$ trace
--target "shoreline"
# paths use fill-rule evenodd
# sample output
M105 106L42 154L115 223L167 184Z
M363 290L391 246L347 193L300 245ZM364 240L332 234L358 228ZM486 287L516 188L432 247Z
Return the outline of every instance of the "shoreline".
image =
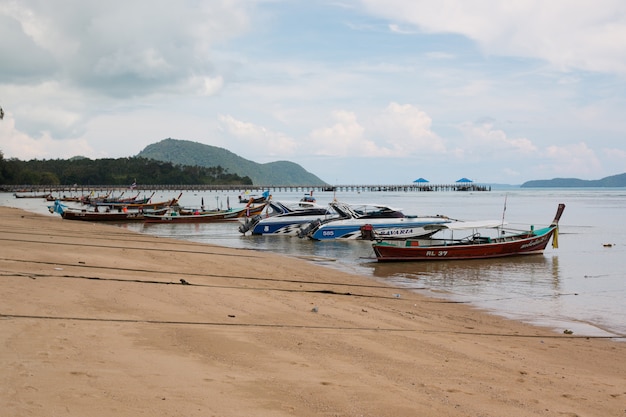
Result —
M135 415L143 413L166 415L370 415L391 416L428 414L450 416L485 415L622 415L626 396L626 345L601 337L566 335L483 312L470 306L434 298L299 259L275 254L149 236L93 223L69 221L0 206L3 286L0 316L3 370L0 404L11 415Z

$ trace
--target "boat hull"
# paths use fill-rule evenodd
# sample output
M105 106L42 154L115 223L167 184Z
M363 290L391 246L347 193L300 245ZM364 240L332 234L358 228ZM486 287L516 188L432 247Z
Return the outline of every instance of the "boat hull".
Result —
M335 239L354 240L362 238L361 226L370 225L377 236L387 239L400 239L426 237L432 235L434 231L425 229L424 226L439 223L447 223L451 220L444 218L432 218L424 217L422 218L410 217L405 218L383 219L357 219L335 220L322 224L308 236L315 240L330 240Z
M143 221L145 217L144 213L136 211L121 212L108 212L74 211L65 210L61 215L63 219L68 220L91 221L89 222L102 221L115 222L138 221Z
M280 235L297 236L299 232L305 228L314 221L321 219L321 216L290 216L290 218L279 218L280 216L275 217L270 217L260 220L253 228L251 232L252 235Z
M157 216L145 216L145 223L206 223L233 220L237 219L238 212L228 212L226 213L218 213L200 214L182 215L168 214Z

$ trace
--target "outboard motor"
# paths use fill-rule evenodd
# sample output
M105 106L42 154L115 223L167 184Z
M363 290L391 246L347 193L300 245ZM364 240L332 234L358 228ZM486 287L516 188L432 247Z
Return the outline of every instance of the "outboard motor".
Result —
M360 227L361 237L364 240L374 240L375 236L374 229L372 224L366 224Z
M303 229L298 230L297 235L298 237L302 238L306 237L316 229L323 222L319 219L317 219L309 224L306 228L301 228Z
M239 226L239 231L243 234L244 234L250 230L262 219L262 215L257 215L251 218L247 218L245 222Z

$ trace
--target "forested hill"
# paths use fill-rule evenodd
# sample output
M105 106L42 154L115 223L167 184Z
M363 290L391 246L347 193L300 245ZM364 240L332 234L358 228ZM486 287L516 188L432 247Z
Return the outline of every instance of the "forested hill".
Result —
M549 180L535 180L526 182L521 185L522 188L529 188L552 187L560 188L575 187L626 187L626 173L616 175L607 177L597 180L584 180L573 178L557 178Z
M225 149L190 141L173 139L169 138L148 146L136 156L185 165L194 165L204 167L211 167L220 166L229 172L244 177L250 177L255 185L327 185L324 181L307 171L299 165L292 162L282 161L260 164L243 158Z
M138 157L133 158L99 159L93 160L83 157L75 157L68 160L55 159L22 161L13 158L5 161L0 150L0 191L3 185L68 185L75 184L83 186L95 185L128 186L135 182L142 185L187 184L220 185L252 185L252 180L248 177L243 177L227 172L221 167L206 167L175 165L169 162L152 160Z

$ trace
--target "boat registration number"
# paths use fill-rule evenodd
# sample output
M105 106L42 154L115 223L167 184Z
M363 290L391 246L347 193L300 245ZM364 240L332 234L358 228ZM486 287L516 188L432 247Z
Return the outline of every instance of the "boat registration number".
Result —
M426 256L431 257L440 257L447 256L448 251L426 251Z

